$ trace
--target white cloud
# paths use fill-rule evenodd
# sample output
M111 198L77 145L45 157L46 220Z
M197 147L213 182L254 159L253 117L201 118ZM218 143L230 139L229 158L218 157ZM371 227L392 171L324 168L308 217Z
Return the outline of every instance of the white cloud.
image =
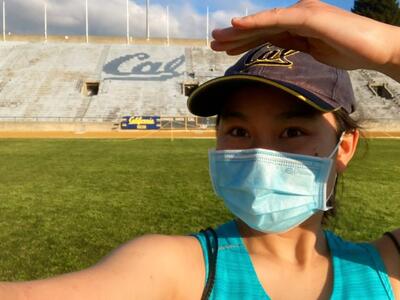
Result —
M88 0L89 6L89 32L93 35L126 35L126 0ZM85 34L85 0L48 0L48 34L72 35L76 34L81 35ZM7 31L17 34L42 34L44 30L44 9L43 0L8 0L6 4L7 10ZM199 13L194 7L192 1L180 1L170 0L170 29L171 37L198 38L205 38L206 32L206 21L205 12ZM227 26L233 16L243 15L247 7L250 13L260 9L248 0L238 1L233 5L231 0L219 0L216 10L211 7L210 20L210 28ZM150 30L151 36L166 36L166 9L165 5L155 4L151 0L150 18ZM134 2L130 2L131 28L131 35L143 37L146 33L144 0L140 6Z

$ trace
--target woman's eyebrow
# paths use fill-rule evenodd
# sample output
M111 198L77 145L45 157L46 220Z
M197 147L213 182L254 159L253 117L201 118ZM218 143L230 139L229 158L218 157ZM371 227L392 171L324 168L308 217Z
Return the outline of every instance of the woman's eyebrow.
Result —
M322 114L319 111L310 109L295 109L293 110L287 111L282 113L277 116L277 119L289 120L290 119L315 119Z
M242 113L237 111L230 111L226 112L222 112L221 114L221 118L227 120L225 119L235 118L240 119L245 121L248 120L248 119L245 114Z

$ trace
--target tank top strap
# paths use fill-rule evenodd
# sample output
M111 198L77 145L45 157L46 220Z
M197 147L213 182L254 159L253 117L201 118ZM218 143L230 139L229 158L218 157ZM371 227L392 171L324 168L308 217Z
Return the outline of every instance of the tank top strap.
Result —
M218 238L218 253L214 287L210 295L209 299L218 300L238 300L247 299L270 300L261 285L254 269L249 255L243 243L235 221L231 221L217 228L216 230ZM206 280L208 279L209 273L209 261L206 240L202 233L194 235L200 242L203 251L206 270Z

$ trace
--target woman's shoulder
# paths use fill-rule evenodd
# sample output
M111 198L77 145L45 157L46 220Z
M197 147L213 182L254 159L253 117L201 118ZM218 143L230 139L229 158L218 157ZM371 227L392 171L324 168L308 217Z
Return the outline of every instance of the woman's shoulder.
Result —
M397 275L397 277L400 281L400 254L393 240L387 235L383 235L383 236L376 240L371 242L370 244L376 247L380 255L384 261L389 273L392 268L393 272L392 273ZM394 231L391 233L400 244L400 229L398 229Z
M178 236L153 234L149 234L136 238L117 249L109 257L104 260L107 265L107 260L114 261L119 261L118 265L123 265L125 269L129 269L130 277L135 278L139 275L149 276L153 278L152 280L158 287L153 288L170 290L173 295L173 299L200 298L204 284L205 274L202 249L197 239L193 236Z
M385 265L396 299L400 299L400 254L393 240L387 235L383 235L382 237L370 243L372 245L376 247ZM400 228L391 233L400 244Z
M147 254L144 256L151 258L155 261L158 259L166 259L170 263L174 263L178 259L182 257L182 254L201 252L201 249L196 238L192 236L169 235L155 234L148 234L136 238L124 244L111 253L106 259L111 258L116 255L120 255L125 252L132 252L136 254L140 253Z

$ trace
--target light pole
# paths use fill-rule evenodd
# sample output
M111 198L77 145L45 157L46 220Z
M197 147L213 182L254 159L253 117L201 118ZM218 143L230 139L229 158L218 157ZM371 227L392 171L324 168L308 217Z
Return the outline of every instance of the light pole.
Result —
M127 0L126 3L126 14L127 22L126 20L127 26L127 30L126 28L127 34L127 43L129 46L130 42L130 19L129 4L129 0Z
M89 27L88 12L88 0L86 0L86 7L85 5L86 11L86 43L89 43Z
M169 6L167 6L166 9L166 16L167 38L167 46L170 46L170 31L169 16Z
M48 40L47 27L47 1L44 1L44 28L45 38L45 42L49 41Z
M5 43L6 39L6 18L5 13L6 15L5 6L5 0L3 0L2 6L3 10L3 40Z
M150 39L150 33L149 16L149 9L150 5L149 0L146 0L146 33L147 41L151 40Z
M209 15L209 8L207 5L207 13L206 28L206 38L207 48L209 45L209 20L210 22L209 18L210 20Z

